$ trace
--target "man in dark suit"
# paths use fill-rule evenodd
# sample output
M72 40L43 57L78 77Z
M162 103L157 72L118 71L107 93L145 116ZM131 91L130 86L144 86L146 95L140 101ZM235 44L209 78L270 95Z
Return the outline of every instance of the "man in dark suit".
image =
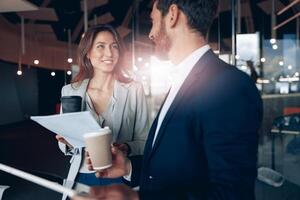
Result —
M116 190L116 186L109 186L100 194L108 198L112 194L119 194L118 198L126 196L144 199L194 199L213 200L220 199L241 200L254 199L254 184L256 177L258 134L257 134L262 118L262 101L255 85L248 75L229 65L220 60L210 49L205 38L209 28L217 12L218 0L155 0L151 14L152 27L149 37L155 44L161 55L166 52L168 57L178 68L181 76L175 81L150 130L145 148L143 160L139 158L125 158L118 149L113 148L114 161L112 168L96 173L102 177L114 177L123 176L132 183L137 183L140 187L139 195L125 187ZM141 161L143 168L137 167Z

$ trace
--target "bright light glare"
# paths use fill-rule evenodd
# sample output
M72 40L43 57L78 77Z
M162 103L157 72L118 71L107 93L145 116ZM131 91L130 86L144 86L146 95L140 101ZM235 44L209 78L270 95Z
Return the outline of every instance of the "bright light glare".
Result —
M69 58L67 59L68 63L72 63L73 61L73 59L71 58Z
M55 72L51 72L51 76L55 77L54 76L56 75Z
M266 60L263 56L263 58L261 58L261 62L263 63L267 61Z
M166 93L170 87L170 80L168 79L171 75L172 67L173 66L170 61L162 61L155 57L156 56L152 56L150 57L151 77L151 93L154 95L161 95Z

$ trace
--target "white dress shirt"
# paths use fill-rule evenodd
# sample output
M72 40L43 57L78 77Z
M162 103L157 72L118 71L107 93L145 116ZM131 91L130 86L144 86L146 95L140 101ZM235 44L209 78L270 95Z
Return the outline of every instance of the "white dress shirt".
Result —
M176 66L177 72L177 76L173 82L171 86L171 88L158 117L158 120L156 129L153 141L152 146L154 146L155 142L158 132L167 112L175 98L177 94L183 83L199 59L210 49L209 45L206 45L198 49L193 52L180 63Z

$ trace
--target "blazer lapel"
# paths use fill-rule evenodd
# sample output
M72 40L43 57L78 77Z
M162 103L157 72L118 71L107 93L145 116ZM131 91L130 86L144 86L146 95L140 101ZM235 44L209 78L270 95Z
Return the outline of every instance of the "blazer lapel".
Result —
M125 105L127 101L128 92L128 88L117 81L115 81L115 85L114 92L116 100L116 104L114 105L113 118L113 125L112 129L114 137L114 142L118 137L119 133L122 122L123 117L124 113Z
M159 145L165 131L164 130L170 119L176 110L176 109L183 98L187 90L192 86L193 82L197 81L201 81L199 79L199 73L202 72L207 65L208 61L212 57L209 55L214 53L210 50L204 54L195 65L183 83L178 92L174 100L170 106L162 123L155 142L151 152L150 154L153 155L153 154Z
M82 111L85 111L86 109L86 98L85 100L88 85L89 83L89 79L84 79L81 84L80 84L78 88L75 86L77 85L74 86L76 90L76 87L78 91L77 90L78 95L82 97Z

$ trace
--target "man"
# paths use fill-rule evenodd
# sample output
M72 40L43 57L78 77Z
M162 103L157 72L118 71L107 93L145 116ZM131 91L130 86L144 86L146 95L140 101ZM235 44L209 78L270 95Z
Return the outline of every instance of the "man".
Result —
M100 177L113 177L124 176L133 183L138 183L140 187L139 195L124 186L118 189L114 185L104 188L94 189L99 193L93 197L116 197L120 198L128 196L133 199L207 199L211 200L220 199L243 200L254 199L254 184L256 177L256 170L258 137L257 133L262 119L262 101L254 83L246 74L220 60L210 49L205 38L212 22L217 12L218 0L155 0L151 14L153 24L149 36L159 50L167 53L168 58L178 67L181 77L173 84L167 97L152 125L145 148L141 171L138 165L141 159L135 158L130 160L125 158L117 148L112 149L114 158L113 167L97 173Z

